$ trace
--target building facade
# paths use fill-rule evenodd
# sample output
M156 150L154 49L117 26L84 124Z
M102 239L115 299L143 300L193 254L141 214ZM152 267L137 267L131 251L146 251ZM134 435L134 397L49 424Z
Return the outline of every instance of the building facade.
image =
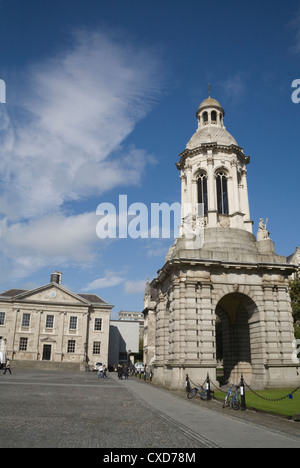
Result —
M208 373L215 383L218 351L221 345L224 364L224 376L227 381L238 382L242 372L249 385L258 388L300 385L299 370L292 360L294 334L291 303L288 289L290 276L295 272L295 265L288 262L287 258L276 254L274 244L267 229L267 222L260 220L257 238L252 233L253 222L250 217L247 183L247 169L250 159L224 126L225 113L220 103L209 97L200 106L196 114L198 125L197 130L188 143L177 164L181 179L182 221L180 236L170 249L164 266L159 270L156 278L146 286L145 301L145 359L153 365L155 381L172 388L184 388L186 373L195 382L202 384ZM219 331L222 338L216 339Z
M141 340L143 340L144 336L144 316L143 312L125 311L120 311L119 314L119 321L137 321L139 324L139 335Z
M139 322L129 321L123 321L111 320L110 325L109 352L109 356L108 360L109 366L114 366L120 364L128 364L134 360L134 354L137 354L139 351L139 332L140 326Z
M51 283L33 290L10 290L0 294L0 333L2 352L17 365L29 365L33 367L38 365L47 367L73 364L74 369L86 370L86 365L90 365L99 360L107 365L108 361L110 314L112 306L96 295L82 294L76 294L63 287L61 283L61 273L57 272L51 276Z

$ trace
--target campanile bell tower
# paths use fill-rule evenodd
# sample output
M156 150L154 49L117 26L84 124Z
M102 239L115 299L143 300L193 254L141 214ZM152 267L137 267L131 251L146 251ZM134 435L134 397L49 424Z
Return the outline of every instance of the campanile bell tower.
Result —
M202 102L196 114L198 125L197 130L188 143L185 150L181 154L177 168L181 171L183 220L186 216L185 207L192 203L193 208L192 213L195 222L199 211L196 205L201 204L203 209L201 213L205 218L205 227L210 228L221 227L243 229L251 233L253 223L250 218L247 182L247 166L250 161L250 157L245 155L243 151L231 134L227 132L224 123L225 112L219 102L210 97Z
M294 336L291 302L289 294L289 279L297 267L288 263L287 258L276 254L274 244L262 218L259 224L258 238L252 233L253 224L250 217L247 183L247 169L250 159L224 126L225 113L219 102L210 97L202 102L196 113L198 128L181 154L177 167L180 171L182 207L182 221L180 235L171 246L164 265L158 272L157 277L148 285L145 297L145 354L147 363L154 367L154 381L173 388L184 388L186 373L193 382L201 384L208 375L216 383L216 371L218 360L224 364L224 382L238 383L242 373L248 385L259 389L275 386L297 386L300 382L299 372L292 360ZM191 232L195 234L193 238L188 236Z

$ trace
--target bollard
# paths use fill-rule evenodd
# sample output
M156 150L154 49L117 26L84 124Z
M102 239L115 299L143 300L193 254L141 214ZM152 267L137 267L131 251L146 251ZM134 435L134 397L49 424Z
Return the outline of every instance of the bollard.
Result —
M186 391L188 394L191 390L190 382L189 381L189 377L187 373L186 375Z
M149 374L150 379L150 383L152 383L152 379L153 375L152 370L150 370L150 376Z
M211 399L211 395L210 382L210 378L208 373L207 375L206 387L207 393L207 401L210 401Z
M241 398L241 409L242 411L246 411L246 406L245 389L245 384L243 376L243 373L241 376L240 390Z

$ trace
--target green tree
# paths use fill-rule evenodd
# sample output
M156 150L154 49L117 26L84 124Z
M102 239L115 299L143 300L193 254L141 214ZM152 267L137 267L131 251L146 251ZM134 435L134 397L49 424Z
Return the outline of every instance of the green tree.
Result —
M300 279L298 276L298 278L290 282L290 293L292 306L294 323L295 330L295 334L297 339L300 339Z

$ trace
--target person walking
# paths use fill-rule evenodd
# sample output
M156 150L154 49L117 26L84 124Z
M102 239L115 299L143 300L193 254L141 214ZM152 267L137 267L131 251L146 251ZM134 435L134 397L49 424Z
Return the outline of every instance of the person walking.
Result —
M108 378L107 375L107 369L105 365L103 367L103 376L102 374L103 379L106 378L107 379Z
M11 375L11 368L10 361L8 358L5 365L5 369L3 375L5 375L8 370Z
M98 378L102 378L103 376L103 365L101 365L103 364L99 365L98 370Z
M119 363L118 368L118 374L119 380L123 380L123 368Z

